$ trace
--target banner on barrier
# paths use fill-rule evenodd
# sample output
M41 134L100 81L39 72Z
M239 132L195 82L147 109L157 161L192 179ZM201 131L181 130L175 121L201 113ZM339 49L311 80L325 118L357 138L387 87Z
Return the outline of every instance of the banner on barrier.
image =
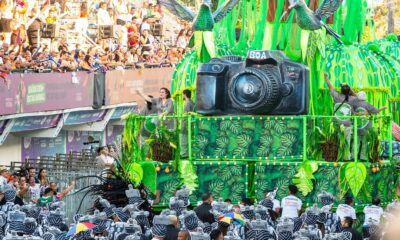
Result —
M165 87L169 88L171 83L171 77L173 72L173 68L149 68L149 69L112 71L106 73L105 91L106 95L105 104L110 105L131 102L140 102L143 100L136 93L136 89L142 90L145 94L152 95L156 97L159 96L159 90L161 87Z
M0 115L23 113L29 113L33 112L58 110L82 107L91 107L93 104L93 74L85 72L70 72L66 73L41 73L19 74L12 74L8 76L9 84L0 86L0 96L1 100L0 107Z

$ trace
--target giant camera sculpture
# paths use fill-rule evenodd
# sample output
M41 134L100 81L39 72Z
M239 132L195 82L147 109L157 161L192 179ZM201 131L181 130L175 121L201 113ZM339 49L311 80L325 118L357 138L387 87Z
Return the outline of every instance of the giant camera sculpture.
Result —
M306 66L290 60L280 51L249 51L247 58L243 62L240 56L227 56L220 59L213 59L200 67L197 73L197 112L206 115L237 114L254 114L259 115L263 114L276 115L294 115L307 114L309 97L308 91L309 87L309 72Z

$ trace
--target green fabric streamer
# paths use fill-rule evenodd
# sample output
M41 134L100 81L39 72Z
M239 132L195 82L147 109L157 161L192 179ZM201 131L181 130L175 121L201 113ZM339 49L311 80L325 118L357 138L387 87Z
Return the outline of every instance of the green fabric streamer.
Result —
M345 22L343 27L344 29L344 37L343 39L345 43L351 44L355 42L361 41L361 36L364 29L366 13L366 6L365 4L366 0L355 0L351 1L346 1L347 12Z
M188 161L182 160L179 165L178 170L181 181L181 183L185 185L189 190L193 191L197 189L198 185L198 178L196 173L196 169L192 162Z
M153 162L147 161L141 161L143 162L139 162L144 172L142 180L143 184L148 188L151 193L155 194L157 189L157 174L156 169Z

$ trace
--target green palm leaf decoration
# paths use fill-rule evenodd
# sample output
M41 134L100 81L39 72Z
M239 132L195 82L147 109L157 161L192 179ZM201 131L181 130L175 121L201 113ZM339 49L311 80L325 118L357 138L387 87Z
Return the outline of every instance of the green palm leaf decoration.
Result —
M318 164L314 162L306 161L302 163L302 164L299 168L297 173L294 177L292 182L296 185L303 196L307 196L313 189L313 181L311 180L315 179L313 174L318 170Z
M264 125L264 129L270 131L271 131L274 125L274 121L269 120L265 120Z
M287 192L287 189L289 185L289 180L285 177L281 177L276 183L275 187L278 188L277 194L277 198L280 199L281 199L286 196Z
M226 120L222 120L220 123L220 129L221 131L225 131L229 130L231 125L231 121Z
M295 135L294 134L286 133L281 136L281 144L285 146L289 146L293 145L296 141L297 140Z
M247 147L251 144L252 140L252 139L249 135L243 134L242 134L237 137L236 141L238 145L238 146L246 148Z
M272 144L273 140L273 139L271 135L262 135L260 138L260 144L263 145L267 146Z
M230 171L230 169L225 167L226 168L223 168L219 175L220 175L223 181L227 181L228 180L232 177L233 173L234 172Z
M261 157L265 157L269 156L269 155L271 151L271 150L270 146L266 145L260 145L257 149L257 156Z
M242 132L242 127L240 122L236 120L234 120L233 122L232 120L230 127L230 131L235 134L238 134Z
M280 146L277 150L277 155L282 157L284 156L288 156L292 155L293 151L293 150L291 146L287 146L283 145L284 146Z
M215 149L214 155L217 157L222 157L226 156L227 151L226 148L222 148L218 147Z
M249 151L249 149L244 147L238 147L234 149L233 152L233 156L238 157L243 157L247 155Z
M277 120L279 121L274 121L273 129L278 133L281 134L285 131L286 127L286 122L281 120Z
M220 180L215 180L211 182L208 187L208 191L210 191L214 196L219 197L224 188L224 182Z
M224 136L220 136L222 137L217 138L216 143L219 148L226 148L228 146L229 142L229 138Z
M233 174L231 175L237 176L241 176L242 174L242 166L236 165L238 166L233 166L229 168L226 168Z
M255 167L255 172L258 174L264 174L266 170L266 166L257 164Z

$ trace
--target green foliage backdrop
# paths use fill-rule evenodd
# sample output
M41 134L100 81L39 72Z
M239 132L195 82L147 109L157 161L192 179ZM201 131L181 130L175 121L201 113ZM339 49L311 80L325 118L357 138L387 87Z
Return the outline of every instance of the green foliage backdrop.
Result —
M257 116L231 117L225 117L211 118L203 117L194 119L193 130L193 149L194 159L244 159L248 160L261 159L302 159L303 149L303 118L289 117L261 117Z

